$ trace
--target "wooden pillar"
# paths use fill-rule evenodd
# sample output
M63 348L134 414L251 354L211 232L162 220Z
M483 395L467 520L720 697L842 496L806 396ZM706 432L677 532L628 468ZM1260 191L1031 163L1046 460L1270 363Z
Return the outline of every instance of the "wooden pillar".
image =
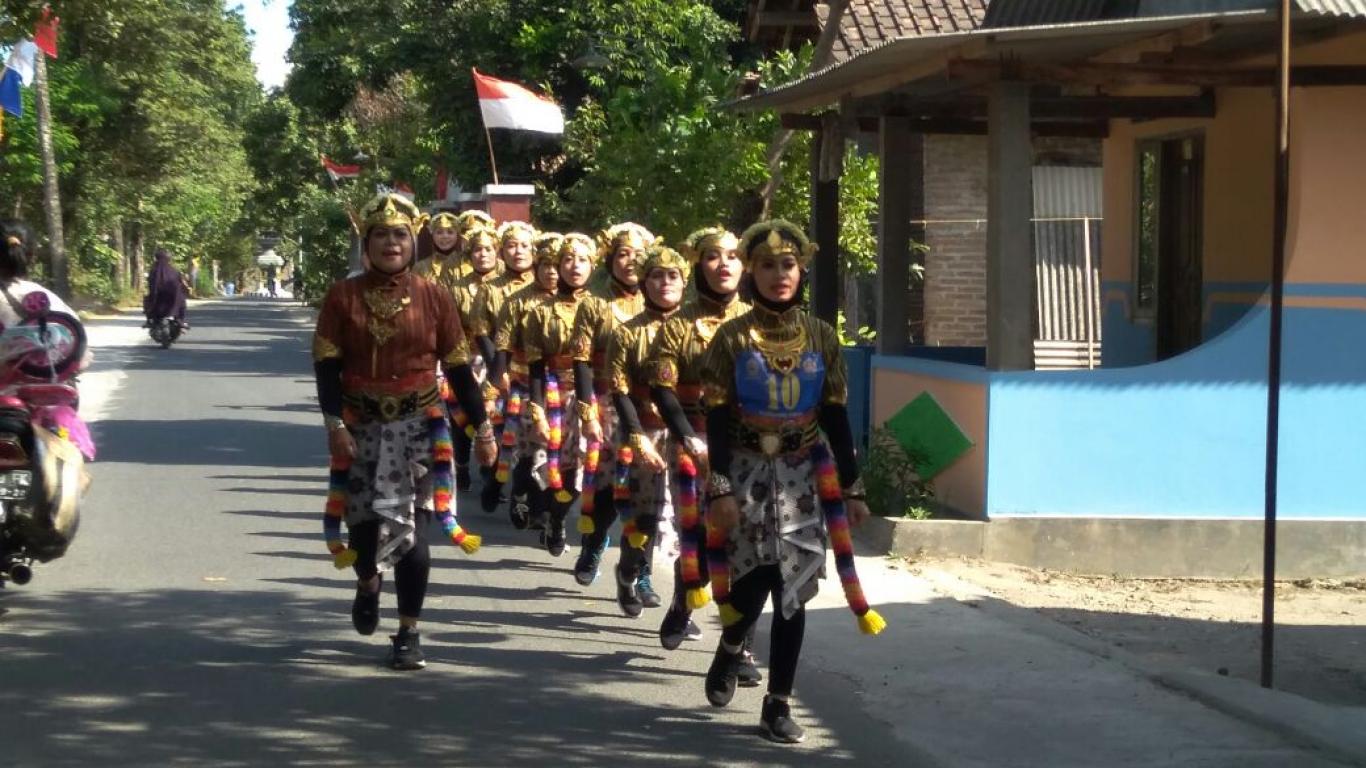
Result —
M908 310L908 292L910 278L911 218L916 174L912 173L909 164L914 138L910 117L885 115L880 118L879 133L879 153L878 314L876 347L879 354L904 355L909 339Z
M1027 370L1033 368L1033 333L1032 186L1032 149L1030 127L1029 86L1023 83L999 82L992 87L988 105L987 300L987 368L994 370Z
M836 324L841 287L839 237L839 187L842 170L843 140L836 115L827 115L820 130L813 135L811 146L811 218L813 238L819 249L815 258L811 276L811 304L814 315L832 324Z

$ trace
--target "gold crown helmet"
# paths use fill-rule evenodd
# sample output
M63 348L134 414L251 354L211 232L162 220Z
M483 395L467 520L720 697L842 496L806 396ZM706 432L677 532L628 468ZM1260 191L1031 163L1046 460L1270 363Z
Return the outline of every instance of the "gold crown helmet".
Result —
M480 224L476 224L466 229L463 238L463 253L467 258L478 244L486 244L497 250L499 245L498 233L493 227Z
M498 242L500 246L504 246L514 237L520 234L526 235L533 243L536 241L538 233L534 226L528 223L520 221L508 221L501 225L497 231Z
M710 249L717 248L724 250L738 250L739 240L734 234L720 226L714 226L698 230L690 234L685 240L680 249L683 256L694 266L701 260L703 254Z
M561 258L568 253L576 246L580 246L586 249L591 263L595 266L598 262L599 251L595 250L595 244L592 238L585 234L576 232L572 232L565 235L559 249L558 254Z
M405 197L391 193L377 195L360 212L365 236L375 227L386 227L407 226L415 236L427 222L428 217L411 201Z
M547 263L558 266L560 249L565 237L561 234L554 232L544 232L535 238L533 245L535 256L535 262L538 266Z
M598 261L607 260L619 246L627 245L638 250L643 250L655 242L656 238L649 230L638 224L631 222L624 222L605 229L597 236Z
M459 230L461 225L459 218L454 214L448 211L443 211L432 216L427 225L429 230L433 230L439 227Z
M484 211L476 209L462 211L455 216L459 224L459 230L462 236L464 235L477 224L493 228L497 226L494 218Z
M684 281L689 278L692 267L692 263L677 251L660 243L655 243L638 259L637 266L638 274L643 278L647 277L653 269L678 269Z
M744 231L740 237L739 255L748 270L755 259L767 255L794 255L803 271L808 269L812 258L817 250L817 245L811 242L800 228L787 220L773 219L756 223Z

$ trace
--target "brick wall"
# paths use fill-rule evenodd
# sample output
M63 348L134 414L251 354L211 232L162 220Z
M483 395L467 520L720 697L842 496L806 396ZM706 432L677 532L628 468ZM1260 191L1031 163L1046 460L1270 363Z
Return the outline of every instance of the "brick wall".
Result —
M936 346L983 346L986 342L986 277L985 273L987 166L986 139L981 136L927 136L924 155L925 202L925 242L929 249L925 256L924 311L926 344Z

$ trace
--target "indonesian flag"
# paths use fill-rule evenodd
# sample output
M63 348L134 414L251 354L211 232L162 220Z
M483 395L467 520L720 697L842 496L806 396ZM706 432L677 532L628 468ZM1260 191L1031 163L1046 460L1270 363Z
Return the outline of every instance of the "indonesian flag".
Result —
M342 179L349 179L358 177L362 171L360 165L344 165L336 163L329 159L326 155L322 155L321 160L324 167L332 181L336 182Z
M486 128L503 128L561 135L564 131L564 118L559 106L554 102L515 83L500 80L481 74L475 69L473 74L482 115Z

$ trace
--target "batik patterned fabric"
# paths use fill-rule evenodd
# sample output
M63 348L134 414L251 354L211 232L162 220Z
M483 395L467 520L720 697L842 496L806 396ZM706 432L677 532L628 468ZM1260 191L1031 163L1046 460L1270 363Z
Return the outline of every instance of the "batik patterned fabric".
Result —
M350 426L351 431L356 440L357 452L347 478L346 522L349 527L378 519L380 523L380 541L377 559L382 568L394 565L412 548L415 540L415 515L418 508L430 509L434 508L433 489L433 449L425 414L420 413L402 420L390 422L368 422Z

